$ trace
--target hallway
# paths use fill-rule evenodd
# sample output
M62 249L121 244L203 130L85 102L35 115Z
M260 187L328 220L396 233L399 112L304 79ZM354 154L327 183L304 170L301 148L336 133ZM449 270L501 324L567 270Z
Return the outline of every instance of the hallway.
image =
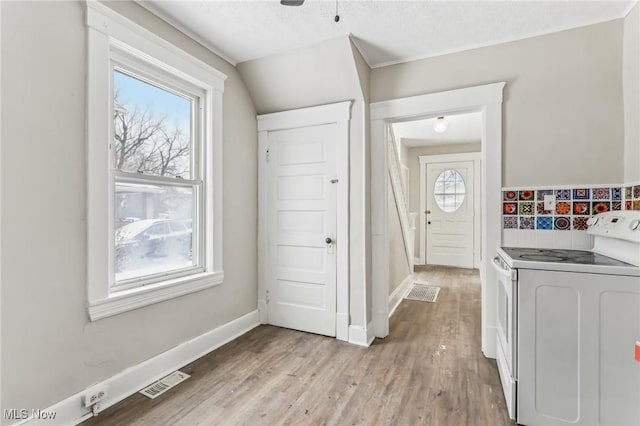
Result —
M260 425L283 424L374 425L510 425L495 362L484 358L480 349L480 281L477 271L442 267L421 267L416 270L416 279L442 288L436 303L403 300L390 320L390 335L385 339L376 339L370 348L358 347L329 338L270 326L261 326L180 370L192 375L189 379L154 400L135 394L83 424L118 425Z

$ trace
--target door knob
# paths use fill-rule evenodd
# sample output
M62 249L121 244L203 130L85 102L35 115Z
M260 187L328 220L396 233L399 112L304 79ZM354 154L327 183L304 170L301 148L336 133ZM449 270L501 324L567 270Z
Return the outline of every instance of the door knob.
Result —
M431 223L431 221L428 221L427 224L430 225Z
M333 242L332 238L328 237L325 240L326 244L331 244Z
M431 214L431 211L429 210L425 210L425 214Z

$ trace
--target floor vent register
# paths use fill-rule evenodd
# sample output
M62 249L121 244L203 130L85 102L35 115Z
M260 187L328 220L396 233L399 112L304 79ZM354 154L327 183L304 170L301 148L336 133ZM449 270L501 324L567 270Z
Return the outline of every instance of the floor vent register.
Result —
M140 391L140 393L152 399L153 399L164 393L173 387L190 377L189 375L180 371L176 371L152 384Z
M414 283L410 291L404 299L429 302L436 303L440 288L440 287L415 283Z

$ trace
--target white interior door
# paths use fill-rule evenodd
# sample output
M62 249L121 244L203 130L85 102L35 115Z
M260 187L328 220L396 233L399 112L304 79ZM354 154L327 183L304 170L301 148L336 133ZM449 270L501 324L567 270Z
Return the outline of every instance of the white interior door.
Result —
M459 162L433 163L427 164L426 171L426 256L427 264L455 266L473 269L474 263L474 161L461 161Z
M336 177L336 157L335 150L336 124L332 124L268 132L268 189L267 208L268 222L267 269L268 273L267 284L268 323L275 325L330 336L336 336L336 185L331 183Z

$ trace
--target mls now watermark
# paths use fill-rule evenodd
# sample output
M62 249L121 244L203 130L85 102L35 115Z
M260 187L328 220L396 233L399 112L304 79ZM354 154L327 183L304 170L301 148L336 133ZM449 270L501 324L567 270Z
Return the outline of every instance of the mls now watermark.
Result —
M40 420L55 420L57 413L56 411L49 411L37 409L3 409L3 416L5 420L24 420L30 418Z

